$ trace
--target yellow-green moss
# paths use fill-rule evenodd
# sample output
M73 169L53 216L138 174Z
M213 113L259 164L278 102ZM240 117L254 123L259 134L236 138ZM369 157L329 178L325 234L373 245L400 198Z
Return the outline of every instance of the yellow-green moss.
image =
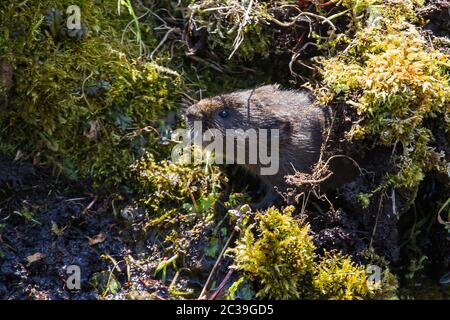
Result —
M363 28L365 23L373 23L381 16L388 19L393 22L414 21L418 20L414 9L423 6L425 0L342 0L342 6L349 10L349 15L351 16L353 25L358 30Z
M132 168L136 181L135 185L138 192L133 203L121 211L127 215L136 213L145 215L142 221L142 228L147 231L157 232L161 241L160 255L178 256L185 255L192 251L197 252L190 258L195 260L199 249L204 252L207 257L215 256L220 248L219 238L223 236L220 230L213 231L218 221L224 218L216 216L215 205L219 198L221 189L226 180L216 166L176 164L170 161L155 161L152 155L148 154L135 163ZM194 261L187 262L185 257L184 262L189 264L198 263ZM203 243L198 247L199 242Z
M180 79L175 73L167 73L154 63L146 63L138 58L136 46L121 40L123 30L132 17L123 13L118 17L116 1L78 1L81 11L82 24L87 28L87 33L79 38L68 37L65 31L65 10L73 1L48 1L4 2L0 5L1 38L4 45L0 50L0 60L4 59L14 66L14 84L8 107L1 113L2 142L13 146L14 151L20 150L28 157L32 157L35 163L55 165L72 178L92 177L99 186L117 186L128 176L128 166L140 156L146 148L156 153L165 151L156 144L157 136L150 128L158 128L167 112L175 107Z
M370 299L391 299L396 298L396 293L398 286L397 278L387 269L379 273L380 279L373 280L369 278L367 267L355 264L350 258L340 253L336 253L332 254L327 252L321 259L315 268L312 283L315 292L312 297L345 300ZM379 269L381 270L381 266L374 266Z
M300 298L302 292L301 281L310 271L314 257L314 246L311 238L308 234L309 226L301 225L291 217L293 206L281 212L273 208L268 209L266 213L258 213L256 217L257 224L255 230L251 227L247 228L243 237L233 250L235 254L235 268L243 271L248 278L261 284L261 288L255 296L274 299L287 299Z
M200 166L177 164L167 160L156 162L150 153L135 163L132 169L136 176L139 192L143 196L139 199L138 204L146 208L150 218L149 225L156 225L160 222L164 222L177 221L185 215L196 213L210 212L219 195L224 179L218 168L213 166L208 168L209 172L206 171L206 167Z
M317 291L318 295L327 297L331 299L347 300L362 299L369 297L373 293L373 289L368 286L368 279L365 269L361 266L357 266L347 257L340 254L332 255L327 253L321 261L317 264L313 281L313 286Z
M397 171L386 179L385 185L391 184L415 190L427 171L436 170L444 172L448 170L443 154L436 152L431 146L433 139L431 132L424 125L425 119L436 118L443 128L449 127L448 117L450 98L450 61L449 56L430 46L415 26L407 22L408 18L396 11L399 4L395 1L388 1L386 6L376 14L376 18L363 29L357 32L349 42L347 49L332 57L321 59L323 83L342 99L355 108L362 121L354 125L348 137L356 140L369 136L374 137L384 145L401 146L403 151L396 159Z
M330 299L354 299L389 298L393 297L397 287L396 278L389 271L385 270L379 283L375 286L371 286L365 266L355 264L351 258L340 253L327 253L321 258L315 252L316 248L313 244L308 225L292 217L293 207L287 207L282 212L272 207L263 213L257 213L254 224L247 227L235 248L229 250L234 256L234 268L242 272L243 276L230 289L232 294L237 291L237 287L246 279L254 282L259 289L255 297L274 299L323 298Z

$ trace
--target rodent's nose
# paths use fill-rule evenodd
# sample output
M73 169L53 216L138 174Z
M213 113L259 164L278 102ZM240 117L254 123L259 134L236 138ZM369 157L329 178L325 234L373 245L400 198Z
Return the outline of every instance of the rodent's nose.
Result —
M195 110L188 109L186 112L186 121L198 121L202 120L202 114L194 111Z

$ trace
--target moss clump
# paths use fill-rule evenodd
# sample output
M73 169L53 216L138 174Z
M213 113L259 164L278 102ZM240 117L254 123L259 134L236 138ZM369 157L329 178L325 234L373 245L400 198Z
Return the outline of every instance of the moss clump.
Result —
M371 281L366 267L361 265L357 265L348 257L340 253L331 254L327 252L317 265L312 282L316 298L326 297L330 299L345 300L366 299L370 298L381 299L389 299L394 298L398 285L396 277L386 269L381 275L380 281Z
M433 136L430 130L424 124L426 120L434 118L445 131L449 126L448 108L450 101L450 61L447 55L429 46L416 27L408 22L408 15L398 13L398 2L389 0L386 6L377 11L372 11L372 19L367 19L365 28L356 32L352 39L345 37L348 42L347 49L332 57L321 59L323 81L326 87L330 88L339 99L352 105L363 120L354 125L348 137L357 140L370 136L386 145L402 147L402 152L394 159L398 170L387 178L385 184L415 190L427 171L434 170L446 173L448 169L443 153L432 148Z
M342 0L342 6L348 9L353 27L359 30L363 28L366 21L363 17L367 16L369 23L373 22L382 16L392 22L414 21L418 21L415 11L415 8L422 7L424 3L424 0Z
M99 187L118 186L128 175L128 167L147 149L156 153L165 151L156 144L157 138L153 129L158 129L168 111L175 108L179 80L178 76L153 63L146 63L138 58L135 46L121 40L122 33L131 18L123 13L117 16L117 1L77 1L81 10L82 34L72 36L65 28L66 17L65 10L73 1L48 1L4 2L0 5L1 36L4 44L0 50L0 60L6 60L14 66L14 86L8 106L1 114L1 141L13 146L16 151L20 149L26 156L34 158L35 163L54 165L72 178L92 177Z
M346 257L341 254L332 255L327 252L324 257L317 266L315 276L313 279L313 286L316 290L318 296L323 296L332 299L346 300L361 299L369 297L373 294L373 289L368 284L368 277L364 267L355 265L350 258Z
M265 214L257 213L256 239L251 225L246 229L243 237L234 250L235 254L235 266L238 270L242 270L250 280L259 282L262 288L257 292L256 296L274 299L285 299L300 298L302 292L301 281L311 270L314 257L314 246L311 238L308 234L309 226L300 224L291 217L294 207L290 207L282 213L274 208L269 208Z
M164 257L173 256L173 264L178 263L178 258L182 259L182 266L190 268L195 265L199 264L203 254L210 258L215 257L221 245L221 240L227 234L222 234L221 230L213 230L217 224L217 218L221 220L224 218L216 216L215 205L219 198L225 179L216 166L208 166L176 164L170 161L156 161L151 154L147 154L134 164L132 170L136 179L136 183L139 193L132 204L122 210L122 216L129 218L134 218L140 214L143 218L134 220L142 231L157 233L162 245L158 249L158 254L164 263Z
M255 282L259 289L255 297L274 299L321 298L334 299L354 299L391 298L396 289L395 277L386 270L382 281L376 286L370 286L365 266L356 265L349 257L339 253L333 254L327 253L321 258L315 253L316 249L309 234L309 226L292 217L293 207L288 207L281 212L274 208L270 208L264 213L256 213L255 224L248 226L236 247L230 250L234 255L235 261L233 267L243 272L243 277L231 288L235 293L239 284L245 279Z
M183 213L187 219L190 214L210 212L218 198L224 179L217 167L185 165L181 164L176 164L168 160L156 162L151 154L147 154L134 164L132 169L136 176L137 182L141 196L137 203L139 205L146 209L147 214L150 219L148 223L149 226L157 225L161 223L171 223L183 221Z

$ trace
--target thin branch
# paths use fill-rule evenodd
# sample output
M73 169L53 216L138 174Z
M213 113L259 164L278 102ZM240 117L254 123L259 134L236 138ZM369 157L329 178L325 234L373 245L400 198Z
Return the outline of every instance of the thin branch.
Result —
M223 257L225 252L229 245L232 239L234 238L236 232L233 228L233 230L230 236L224 246L221 252L212 269L202 290L198 298L199 300L203 299L207 289L218 266Z
M300 18L305 16L312 17L313 17L319 20L322 20L322 23L328 23L333 30L337 30L337 29L334 25L329 18L312 13L308 12L301 12L301 13L294 17L292 21L290 22L283 22L273 17L270 17L270 21L282 27L290 27L294 25Z

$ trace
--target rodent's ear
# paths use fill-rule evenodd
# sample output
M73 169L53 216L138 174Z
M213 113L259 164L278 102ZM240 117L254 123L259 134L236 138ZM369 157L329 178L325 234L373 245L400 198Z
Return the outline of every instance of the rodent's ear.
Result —
M291 135L291 129L292 131L291 123L287 120L280 118L276 118L275 122L273 127L279 129L279 134L280 142L283 141L289 140Z
M291 135L291 133L292 127L290 122L286 120L282 119L278 119L279 123L278 124L278 128L280 131L280 140L288 140Z

